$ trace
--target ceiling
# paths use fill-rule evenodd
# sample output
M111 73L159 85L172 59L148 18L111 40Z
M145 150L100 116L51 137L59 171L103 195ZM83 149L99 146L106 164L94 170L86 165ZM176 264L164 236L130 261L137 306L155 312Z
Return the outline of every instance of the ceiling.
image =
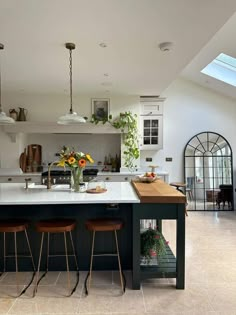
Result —
M181 76L185 78L193 81L203 86L211 89L220 93L231 97L236 99L236 87L230 85L206 75L200 72L202 69L213 60L222 52L235 58L236 58L236 47L234 37L235 39L236 21L236 12L225 24L213 37L202 49L199 53L182 72Z
M77 45L73 53L73 93L97 95L102 94L157 95L161 94L188 64L187 70L182 74L187 78L194 80L193 72L199 72L199 65L210 60L218 40L214 36L224 25L236 10L236 0L177 0L30 0L0 0L0 42L5 45L5 49L1 51L2 89L11 92L54 94L67 93L69 88L69 51L63 46L67 42L73 42ZM171 50L163 53L159 48L159 44L166 41L174 43ZM222 34L220 40L228 45L231 40L234 45L234 37L232 33L226 42ZM229 32L234 32L229 19ZM202 79L195 73L197 82ZM101 47L100 43L106 43L106 48ZM206 53L209 45L211 53ZM200 82L207 85L206 79Z

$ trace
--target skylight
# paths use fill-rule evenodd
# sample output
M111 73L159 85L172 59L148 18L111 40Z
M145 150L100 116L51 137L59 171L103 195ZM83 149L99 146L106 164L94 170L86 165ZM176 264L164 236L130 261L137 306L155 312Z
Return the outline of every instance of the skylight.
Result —
M221 53L210 63L203 69L200 71L203 73L214 78L222 81L235 87L236 87L236 58L234 58L230 56L223 53Z

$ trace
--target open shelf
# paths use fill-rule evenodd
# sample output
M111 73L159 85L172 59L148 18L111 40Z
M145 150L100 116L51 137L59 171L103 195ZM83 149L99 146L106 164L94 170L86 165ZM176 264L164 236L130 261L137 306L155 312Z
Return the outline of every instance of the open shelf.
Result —
M176 269L176 259L172 251L169 246L170 245L166 245L166 251L167 251L166 255L164 255L158 258L154 257L149 265L145 265L141 264L140 267L141 274L140 276L141 280L147 279L150 278L176 278L177 274Z

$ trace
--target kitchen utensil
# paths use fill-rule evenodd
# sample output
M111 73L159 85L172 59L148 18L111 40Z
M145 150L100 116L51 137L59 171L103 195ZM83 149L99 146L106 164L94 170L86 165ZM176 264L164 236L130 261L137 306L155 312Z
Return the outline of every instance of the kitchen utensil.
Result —
M18 112L14 109L10 109L9 112L9 116L15 120L16 122L18 118Z
M28 111L27 109L19 107L18 121L26 121L26 118Z

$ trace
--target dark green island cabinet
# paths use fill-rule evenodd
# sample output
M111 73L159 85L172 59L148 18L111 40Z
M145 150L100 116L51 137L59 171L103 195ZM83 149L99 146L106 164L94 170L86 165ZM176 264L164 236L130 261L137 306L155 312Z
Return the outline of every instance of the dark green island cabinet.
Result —
M33 250L34 261L38 260L40 241L40 235L34 230L34 225L38 220L52 218L74 218L78 224L73 234L79 263L79 270L88 270L91 246L91 235L85 228L86 219L102 217L118 217L124 220L124 228L118 233L118 237L123 270L132 270L132 289L139 289L142 279L157 277L176 278L176 288L184 290L185 258L185 197L180 193L162 181L158 180L154 183L147 184L143 183L115 182L107 183L107 192L103 194L73 193L69 189L55 187L49 190L36 185L26 190L23 184L0 184L0 219L21 218L29 220L29 235ZM167 255L160 260L157 267L140 266L140 223L141 219L154 219L159 220L159 228L161 224L161 220L168 219L176 220L177 224L176 237L176 259L168 246ZM95 246L100 251L113 251L115 247L113 236L106 233L98 233ZM94 262L94 270L116 270L118 266L115 257L98 257ZM50 259L49 270L65 270L65 262L63 257L55 259ZM53 253L61 253L64 249L62 240L58 234L52 237ZM22 258L19 262L19 270L31 270L31 266L27 259ZM19 236L18 241L19 251L24 255L23 237ZM14 270L14 259L8 259L8 270ZM0 271L2 268L3 246L0 245ZM7 239L9 249L13 252L10 235ZM0 233L0 243L2 244L4 238Z

